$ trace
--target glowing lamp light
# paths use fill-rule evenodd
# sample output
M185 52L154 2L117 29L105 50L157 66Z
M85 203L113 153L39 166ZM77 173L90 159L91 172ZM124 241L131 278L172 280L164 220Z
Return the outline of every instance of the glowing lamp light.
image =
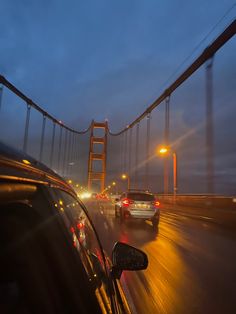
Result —
M30 161L26 160L27 159L23 159L22 162L27 165L30 165L31 164Z
M80 194L80 198L83 199L90 198L91 197L91 193L87 192L82 193Z
M165 147L162 148L158 151L162 154L164 154L168 152L168 149Z

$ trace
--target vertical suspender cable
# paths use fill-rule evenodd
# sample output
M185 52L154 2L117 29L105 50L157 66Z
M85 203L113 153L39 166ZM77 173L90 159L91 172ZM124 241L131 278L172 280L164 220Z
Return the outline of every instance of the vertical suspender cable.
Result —
M75 139L76 135L74 131L72 137L72 150L71 154L72 158L71 156L72 160L74 169L73 167L72 171L73 169L72 173L75 173L75 168L77 164L76 161L76 157L75 153L76 155L76 150Z
M124 172L127 172L127 131L125 131L125 143L124 147L125 145L124 150Z
M71 157L72 141L72 133L73 132L69 131L69 135L68 148L67 160L66 169L66 174L69 178L71 171L70 171L71 169Z
M75 160L77 160L77 164L79 168L79 162L80 150L79 139L79 135L76 134L75 137Z
M124 173L123 164L123 157L124 141L124 134L123 132L120 136L120 165L119 170L120 168L120 173Z
M39 160L40 162L42 161L43 153L44 139L45 131L46 117L44 114L43 117L42 131L41 135L40 148Z
M26 154L27 151L28 139L28 131L29 127L30 115L31 107L28 103L27 105L27 111L26 115L25 128L24 137L23 150Z
M129 156L128 169L128 173L130 180L131 178L131 172L132 156L132 128L130 128L129 137Z
M64 146L63 162L62 169L62 174L63 178L65 176L66 164L67 148L67 143L68 131L69 130L65 129L65 133Z
M206 65L206 148L207 180L207 193L209 194L213 194L214 192L214 152L213 154L214 148L214 136L213 115L213 75L212 71L213 65L213 57L208 60L208 61Z
M122 172L125 173L125 133L123 133L123 144L122 159L123 159L122 166Z
M126 139L126 135L124 131L123 136L123 149L122 153L123 159L123 167L122 165L123 171L121 172L125 173L125 169L126 171L125 166L125 149L126 141L125 143Z
M77 137L78 136L75 132L74 134L74 153L73 157L74 155L74 160L78 166L79 151L79 147Z
M72 136L72 141L71 156L71 160L74 164L75 160L75 134L73 131Z
M165 135L164 133L165 139L164 139L165 141L165 145L169 145L169 108L170 100L170 96L168 96L165 101Z
M123 171L122 166L122 160L123 150L122 143L123 145L122 140L123 135L122 133L119 137L118 135L119 141L119 162L118 169L119 173L121 173L123 172L122 169ZM119 177L119 174L118 175Z
M50 160L50 168L52 168L53 158L54 152L55 136L55 132L56 124L57 123L53 122L53 126L52 141L51 145Z
M169 112L170 96L168 96L165 101L165 126L164 141L166 146L168 147L169 143ZM164 158L164 194L168 194L169 186L169 162L168 158Z
M69 163L70 163L69 166L69 175L70 175L74 172L72 171L73 169L74 163L73 154L74 144L73 146L74 136L74 132L71 132L70 148Z
M146 142L146 155L145 172L145 186L148 191L149 188L149 165L150 149L150 125L151 115L152 114L148 113L147 118L147 125Z
M136 141L135 156L135 183L136 188L138 188L138 162L139 144L139 123L137 123L136 130Z
M60 126L60 130L59 141L58 158L58 172L60 172L60 168L61 156L62 140L62 136L63 128L64 127Z

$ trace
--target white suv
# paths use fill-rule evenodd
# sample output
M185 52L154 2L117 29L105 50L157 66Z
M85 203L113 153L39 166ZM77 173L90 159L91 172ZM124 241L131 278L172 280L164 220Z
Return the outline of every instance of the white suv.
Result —
M126 192L121 195L120 199L117 199L117 203L115 205L115 216L120 218L120 222L122 223L126 220L136 219L145 220L150 220L152 223L154 229L157 229L158 227L160 215L160 203L155 196L151 193L143 191L129 190L131 191Z

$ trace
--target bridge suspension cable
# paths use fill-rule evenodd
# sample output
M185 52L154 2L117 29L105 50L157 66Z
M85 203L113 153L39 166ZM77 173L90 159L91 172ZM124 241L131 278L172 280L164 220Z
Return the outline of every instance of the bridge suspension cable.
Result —
M69 175L71 168L73 158L75 155L75 160L79 160L79 153L77 152L78 157L76 155L73 141L75 136L80 136L88 133L91 129L92 121L86 130L77 130L70 127L66 125L61 121L57 119L42 108L19 90L4 77L5 76L0 75L0 108L1 110L3 87L4 87L15 95L22 100L26 106L26 116L24 126L24 132L23 139L22 148L25 153L28 153L29 139L29 132L31 121L33 118L32 112L32 108L37 112L39 112L42 117L41 135L39 135L39 152L38 156L34 156L41 162L49 163L48 165L63 176ZM50 148L46 143L46 125L48 125L48 120L52 122L53 126L51 131L52 133L50 139ZM57 161L53 163L54 156L55 152L55 146L57 146L57 133L58 125L60 130L59 134L58 153L58 157ZM79 150L79 144L78 146L78 152ZM76 161L76 167L78 164ZM57 168L55 167L57 164Z
M146 108L146 110L128 125L126 127L115 133L109 130L109 134L113 136L118 136L134 126L135 125L142 120L153 110L159 105L168 97L188 78L198 69L209 59L229 40L235 35L236 31L236 18L206 49L202 52L200 56L196 58L194 62L161 94L150 106Z
M54 122L59 125L61 125L66 129L69 131L74 132L77 134L84 134L88 132L91 128L91 124L89 125L87 129L81 131L77 130L74 129L68 126L63 124L62 122L51 115L46 111L29 98L19 90L4 77L5 76L0 75L0 84L1 84L6 87L10 90L16 95L20 98L27 103L27 105L35 109L39 112L44 116L50 120Z

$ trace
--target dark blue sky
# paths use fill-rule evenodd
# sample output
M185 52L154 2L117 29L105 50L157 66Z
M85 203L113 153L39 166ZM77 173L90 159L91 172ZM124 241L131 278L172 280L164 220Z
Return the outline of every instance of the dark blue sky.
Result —
M94 1L64 0L1 0L0 39L0 73L50 113L76 129L85 129L92 119L101 120L108 118L112 130L117 131L130 122L148 106L194 59L236 16L236 5L234 0L200 0L196 1L182 0L121 0L117 1L105 0ZM226 122L235 119L236 42L234 37L217 55L215 75L217 84L215 100L216 120L219 119L220 129L227 137L235 131L234 125ZM200 133L204 107L198 109L200 103L204 103L204 71L197 74L175 94L172 109L172 140L174 141L194 126ZM158 117L163 118L163 114L157 110L152 120L154 131L158 132ZM235 149L228 149L236 143L225 144L225 136L221 143L228 147L227 158L233 154ZM202 41L217 23L230 8L232 9L206 39ZM190 54L191 56L182 66L176 74L175 71ZM223 137L218 128L218 136ZM225 158L224 164L228 164ZM157 145L155 140L153 146Z

